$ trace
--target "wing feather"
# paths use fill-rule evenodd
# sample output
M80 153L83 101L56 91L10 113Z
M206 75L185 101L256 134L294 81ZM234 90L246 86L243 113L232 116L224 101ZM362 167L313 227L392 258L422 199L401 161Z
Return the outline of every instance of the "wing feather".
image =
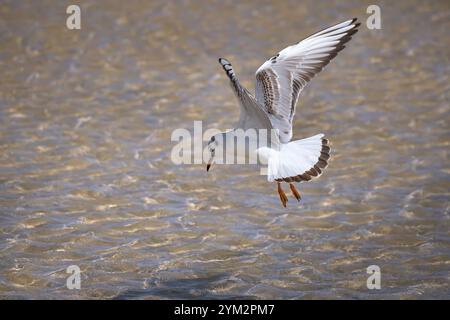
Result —
M286 48L265 62L256 72L256 99L265 109L274 128L279 129L279 133L281 142L285 143L289 142L292 137L292 121L295 114L295 109L299 95L308 82L318 73L345 47L344 44L350 40L352 35L357 32L358 23L356 23L356 19L352 19L327 28L310 36L296 44Z
M272 129L272 124L265 110L264 109L247 89L241 85L236 75L230 62L224 58L220 58L219 61L229 78L231 87L237 98L240 103L241 108L241 112L238 127L245 130L252 128L253 129L265 129L269 130Z

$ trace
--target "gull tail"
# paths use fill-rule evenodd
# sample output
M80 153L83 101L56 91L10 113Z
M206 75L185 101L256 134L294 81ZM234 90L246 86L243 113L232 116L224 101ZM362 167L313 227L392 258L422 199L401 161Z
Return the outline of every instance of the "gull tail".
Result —
M258 149L258 154L267 161L267 169L268 181L286 182L290 183L294 182L309 181L315 177L319 177L327 166L330 155L330 150L329 141L325 139L323 134L319 134L308 138L300 140L292 141L286 144L282 144L279 150L272 149L265 147Z

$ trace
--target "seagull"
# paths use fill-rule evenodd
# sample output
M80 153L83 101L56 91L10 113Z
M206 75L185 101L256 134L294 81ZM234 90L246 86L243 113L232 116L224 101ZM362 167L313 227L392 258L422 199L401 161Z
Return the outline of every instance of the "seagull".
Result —
M208 143L208 149L210 153L210 159L207 164L207 172L215 161L216 149L222 147L221 142L234 138L238 129L275 130L275 137L269 146L257 146L254 150L261 160L267 164L267 178L269 182L276 182L278 194L282 205L286 207L288 199L282 188L282 182L288 183L293 195L300 202L301 197L294 183L311 180L320 176L328 165L330 157L330 144L323 134L318 134L305 139L291 141L293 133L292 125L299 95L313 77L318 73L331 61L358 30L359 24L355 18L324 29L281 51L262 64L256 72L256 80L255 97L241 85L230 62L220 57L219 62L229 78L231 87L239 102L241 109L239 121L235 129L220 133L212 136Z

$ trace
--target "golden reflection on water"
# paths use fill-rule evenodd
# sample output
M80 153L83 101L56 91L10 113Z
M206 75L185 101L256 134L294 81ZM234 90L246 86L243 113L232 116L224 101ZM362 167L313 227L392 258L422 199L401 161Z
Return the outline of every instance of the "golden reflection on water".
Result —
M294 139L324 132L331 138L334 153L331 164L321 179L301 186L303 200L299 205L290 201L287 209L281 208L273 186L254 169L235 166L213 170L207 175L204 166L174 166L170 160L172 131L177 128L191 129L195 120L204 120L204 127L231 128L239 110L216 58L223 56L232 61L244 85L253 89L253 73L266 58L324 26L356 16L364 22L369 1L346 1L334 5L327 1L224 1L136 1L82 2L82 31L70 31L65 28L65 3L57 1L5 1L0 7L0 211L0 298L228 298L447 298L449 290L448 273L450 260L449 237L449 109L450 5L445 1L407 1L381 2L383 29L370 31L364 26L334 62L305 89L297 111ZM366 268L375 263L382 269L382 290L374 292L366 289ZM67 290L65 269L75 263L82 271L82 290Z

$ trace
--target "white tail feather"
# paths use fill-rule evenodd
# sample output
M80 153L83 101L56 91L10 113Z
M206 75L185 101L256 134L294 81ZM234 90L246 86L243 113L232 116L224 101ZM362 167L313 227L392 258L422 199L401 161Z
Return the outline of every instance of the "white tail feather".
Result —
M268 176L268 181L293 181L310 180L312 176L317 176L321 174L322 170L327 165L329 147L327 145L328 143L323 134L319 134L305 139L293 141L281 145L280 150L277 150L265 147L258 149L258 154L266 161L268 168L267 174ZM324 159L322 152L326 149L326 154Z

